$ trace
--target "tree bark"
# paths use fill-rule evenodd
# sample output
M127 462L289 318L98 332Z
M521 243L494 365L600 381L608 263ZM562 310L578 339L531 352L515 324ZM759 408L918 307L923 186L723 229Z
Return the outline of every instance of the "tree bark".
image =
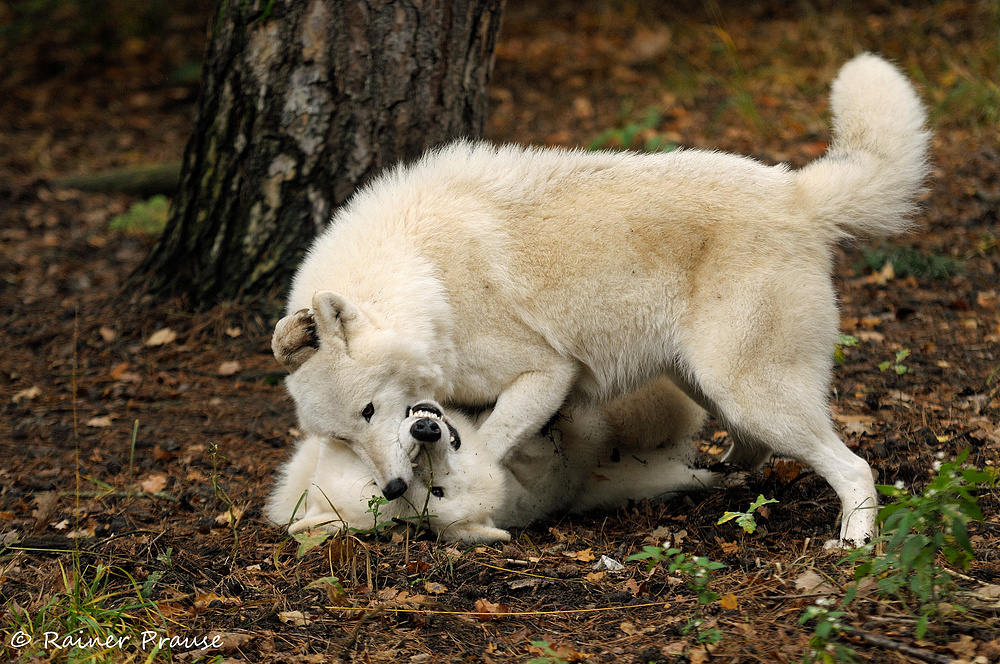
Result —
M268 297L285 289L309 242L322 230L332 213L355 189L391 163L415 158L429 147L457 137L481 135L485 118L488 83L504 0L221 0L207 53L195 126L184 155L180 185L164 233L133 277L133 285L157 297L185 293L194 306L232 299Z

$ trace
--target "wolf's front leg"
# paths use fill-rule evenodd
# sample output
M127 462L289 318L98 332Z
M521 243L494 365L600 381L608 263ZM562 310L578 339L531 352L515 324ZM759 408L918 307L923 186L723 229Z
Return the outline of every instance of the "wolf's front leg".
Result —
M493 411L479 429L479 433L484 445L498 460L502 460L513 450L530 437L536 435L551 419L564 403L579 372L579 365L574 361L560 358L547 366L522 373L501 393Z

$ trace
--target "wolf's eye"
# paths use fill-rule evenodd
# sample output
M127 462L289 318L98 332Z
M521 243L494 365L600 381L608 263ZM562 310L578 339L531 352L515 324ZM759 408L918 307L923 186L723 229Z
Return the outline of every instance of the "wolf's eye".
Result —
M440 487L435 486L431 488L431 494L435 496L440 498L444 497L444 490Z
M367 421L370 422L375 410L373 403L368 403L364 408L361 413L362 417Z

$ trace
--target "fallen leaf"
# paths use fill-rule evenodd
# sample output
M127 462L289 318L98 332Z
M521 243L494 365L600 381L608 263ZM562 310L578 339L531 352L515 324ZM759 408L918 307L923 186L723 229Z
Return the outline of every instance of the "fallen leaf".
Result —
M599 572L592 572L584 575L584 579L589 582L594 583L601 583L604 579L607 574L606 570Z
M169 344L176 340L178 334L170 328L165 327L153 333L145 342L145 346L159 346Z
M532 587L531 588L538 586L543 581L538 578L526 577L528 578L519 578L508 582L508 586L513 590Z
M443 584L436 582L429 581L425 581L424 586L426 591L432 594L441 594L446 592L447 588Z
M242 509L234 507L216 516L216 523L227 525L230 524L234 521L238 522L242 515L243 511Z
M112 416L96 416L87 420L86 425L89 427L103 428L112 426Z
M669 657L681 655L689 645L688 641L684 640L674 641L666 644L660 647L660 650L663 655Z
M624 585L624 589L629 592L634 596L638 596L645 590L646 584L644 583L640 584L633 579L629 579Z
M734 610L738 608L738 599L734 594L730 593L723 596L720 600L720 605L723 609L730 610Z
M689 652L689 660L690 664L703 664L709 661L710 655L710 651L708 646L699 646L692 648Z
M11 401L16 404L20 403L23 400L32 400L38 397L41 393L41 389L37 385L18 392L12 396Z
M625 621L620 624L620 628L626 635L633 636L639 634L649 634L655 632L657 628L652 626L649 626L641 628L630 621Z
M959 635L958 640L948 643L948 649L957 656L968 661L973 661L976 655L976 642L970 635Z
M870 330L860 330L855 333L855 335L860 341L867 342L873 342L880 343L884 341L885 339L884 335L876 331Z
M68 539L82 539L86 538L93 537L95 532L96 527L92 527L88 529L78 529L72 530L66 533L65 536Z
M670 539L672 532L668 527L664 526L660 526L652 531L651 535L654 539L661 540L661 541Z
M282 611L278 613L278 615L280 621L287 624L291 624L297 626L305 626L310 622L304 614L300 611Z
M564 551L563 555L569 558L575 559L582 562L591 562L597 557L593 554L592 549L588 548L583 550L574 552Z
M117 337L117 333L113 329L103 326L99 328L99 333L102 339L107 343L112 342Z
M59 500L59 495L57 491L48 491L39 493L34 496L36 507L31 513L31 516L36 519L36 533L42 527L50 521L54 514Z
M838 413L833 415L834 419L842 424L845 432L856 435L871 435L873 432L871 425L878 421L874 417L862 415L847 415Z
M221 363L217 372L219 376L228 376L233 375L240 371L243 368L239 362L234 360Z
M500 615L504 614L509 612L509 605L498 603L494 603L484 598L478 600L474 603L474 607L478 614L477 617L480 621L485 622L498 619Z
M239 337L242 333L242 329L238 326L232 326L234 327L229 327L224 331L230 338L235 338Z
M618 561L606 555L602 554L600 559L592 566L592 570L599 571L603 570L612 571L618 571L624 569L624 565Z
M813 570L806 570L797 577L794 581L795 588L802 593L817 593L821 594L833 592L833 588L827 583L825 579Z
M157 493L161 491L165 488L167 481L166 475L161 474L154 474L142 481L140 485L143 491L150 493Z

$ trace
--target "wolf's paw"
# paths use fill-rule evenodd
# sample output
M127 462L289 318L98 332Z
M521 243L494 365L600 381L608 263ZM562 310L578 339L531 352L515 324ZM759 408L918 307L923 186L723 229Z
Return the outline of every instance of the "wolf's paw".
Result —
M440 532L443 538L450 541L460 541L470 544L487 544L510 541L511 537L510 533L506 530L494 527L482 525L462 525L454 524Z
M346 525L337 513L330 511L311 515L292 523L288 527L288 533L292 535L315 528L322 528L327 531L334 532L339 530Z
M319 346L315 317L308 309L302 309L278 321L272 336L272 350L276 359L292 373L305 362L315 353Z

